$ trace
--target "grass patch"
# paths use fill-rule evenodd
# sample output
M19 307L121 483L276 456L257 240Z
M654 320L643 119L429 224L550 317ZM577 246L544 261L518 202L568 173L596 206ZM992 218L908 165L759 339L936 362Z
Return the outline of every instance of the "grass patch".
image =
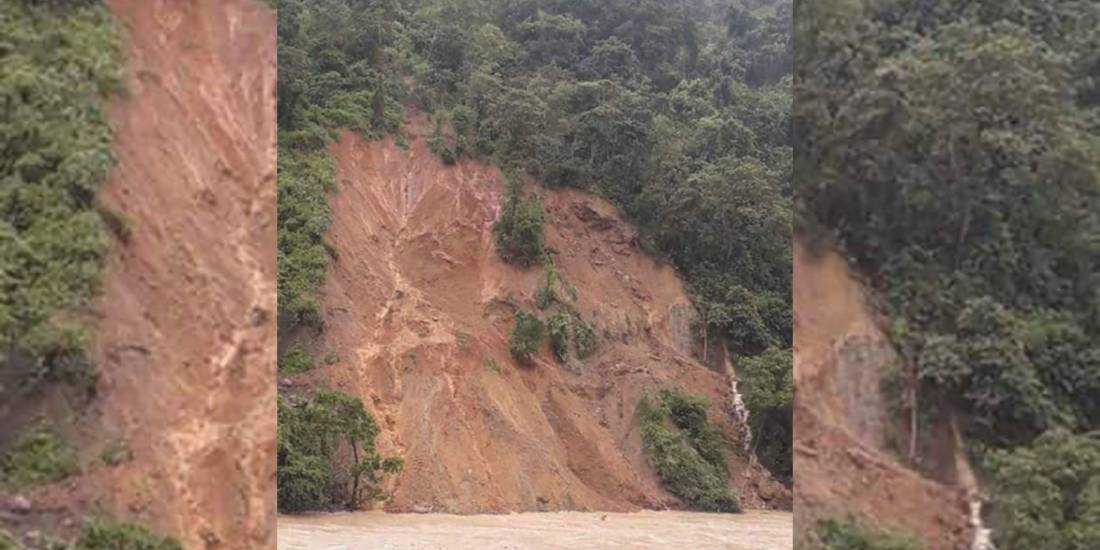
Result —
M2 528L0 528L0 550L19 550L20 548L15 539L10 533Z
M159 535L142 526L105 519L95 519L89 521L85 524L80 538L76 545L74 550L183 550L182 544L174 538Z
M873 530L865 527L850 517L844 520L832 519L821 521L817 524L816 531L824 546L825 550L923 550L923 546L911 536L903 535L887 531Z
M121 438L116 438L107 444L100 454L100 459L106 466L116 466L133 459L133 453L127 441Z
M638 412L643 443L651 463L669 491L694 507L711 512L740 512L739 500L729 484L727 468L723 450L724 442L719 432L709 424L706 415L706 402L701 398L680 393L674 390L661 390L659 402L653 403L648 396L639 401Z
M574 318L572 323L574 344L576 355L578 359L585 359L594 354L597 348L597 334L593 327L578 316Z
M17 438L12 449L3 461L3 472L5 482L17 488L22 488L59 481L78 472L79 466L75 449L64 441L50 429L44 426L33 426L25 429Z
M313 358L303 349L299 347L295 347L278 359L278 371L283 374L295 374L305 372L311 370L314 366Z
M500 365L494 358L490 357L486 357L483 362L484 366L488 369L498 374L502 373L502 369Z

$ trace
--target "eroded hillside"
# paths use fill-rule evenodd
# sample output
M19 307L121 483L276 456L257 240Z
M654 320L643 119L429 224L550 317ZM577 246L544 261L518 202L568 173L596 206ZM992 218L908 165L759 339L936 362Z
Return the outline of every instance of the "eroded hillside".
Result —
M814 254L797 238L794 245L795 365L795 480L796 542L800 547L813 548L813 532L817 521L830 518L844 518L851 514L875 527L911 533L931 549L966 549L973 536L967 494L962 488L929 479L898 462L887 448L893 422L881 388L883 368L899 360L883 331L862 286L852 275L845 260L832 250Z
M708 398L709 416L729 439L730 477L746 508L788 507L789 492L745 456L733 412L734 395L727 374L706 368L693 355L692 325L696 314L680 278L671 267L657 263L637 248L636 234L608 202L575 190L535 187L547 211L546 241L562 279L576 289L575 309L599 334L599 348L591 358L558 364L546 345L528 366L518 366L507 350L516 306L536 310L534 295L546 274L538 266L524 271L499 260L490 230L499 213L504 178L496 168L464 157L446 167L426 143L434 124L415 114L406 121L407 149L390 138L374 142L346 132L334 147L339 185L332 197L333 223L327 237L335 256L324 292L325 325L323 349L312 350L326 364L283 383L288 389L321 382L362 398L381 424L380 452L404 457L405 469L387 484L392 496L385 506L389 511L442 511L462 513L544 510L631 510L679 505L663 488L643 453L634 410L642 396L670 386Z
M30 493L28 523L38 522L47 531L77 525L82 514L103 511L179 538L187 548L269 548L275 545L274 488L275 416L275 17L270 8L255 0L201 0L196 2L111 0L108 5L123 27L126 93L113 102L110 114L118 163L99 198L122 222L110 256L97 309L96 344L91 353L99 372L97 396L79 422L80 475Z

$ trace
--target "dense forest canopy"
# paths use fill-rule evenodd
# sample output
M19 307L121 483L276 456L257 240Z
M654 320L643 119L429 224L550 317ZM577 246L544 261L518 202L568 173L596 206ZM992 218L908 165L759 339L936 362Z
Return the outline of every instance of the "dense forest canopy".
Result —
M725 340L736 357L776 358L791 347L791 64L791 4L766 0L284 0L279 3L279 280L281 329L322 330L318 293L331 256L323 241L330 217L325 193L334 186L333 166L324 147L342 127L374 136L392 132L400 141L403 106L413 104L451 128L432 144L446 163L464 155L488 160L508 170L532 175L548 186L572 186L602 194L617 203L641 229L642 246L674 264L686 275L704 318L699 330L713 341ZM743 385L770 406L755 415L761 443L758 453L779 477L790 480L790 391L773 396L774 388L788 388L790 361L756 367Z
M967 432L993 483L992 512L999 548L1100 548L1100 471L1076 465L1096 464L1100 419L1100 163L1100 4L1088 0L938 1L917 0L833 1L799 3L795 117L797 140L795 162L799 225L806 234L834 239L883 293L894 322L892 333L918 386L922 413L950 410L962 412Z

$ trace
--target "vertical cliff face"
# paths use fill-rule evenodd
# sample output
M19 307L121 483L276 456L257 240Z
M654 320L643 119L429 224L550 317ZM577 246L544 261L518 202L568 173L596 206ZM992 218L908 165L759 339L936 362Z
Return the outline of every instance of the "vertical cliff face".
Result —
M577 191L537 189L547 210L546 239L561 279L576 291L570 306L598 331L599 349L593 357L558 364L546 345L528 366L518 366L509 354L507 341L516 306L536 311L534 296L546 273L538 266L522 271L499 260L490 230L498 214L504 180L496 168L466 158L446 167L425 142L434 125L422 116L412 115L405 124L410 146L401 148L391 139L369 142L349 132L334 147L340 188L332 195L333 221L328 240L336 253L324 293L326 316L323 349L314 350L326 363L288 384L328 384L362 397L383 428L378 442L383 452L404 457L406 469L391 482L393 497L385 506L392 511L494 512L536 510L628 510L679 505L661 486L642 449L634 410L642 396L670 386L707 397L711 417L729 438L730 475L747 507L783 506L790 494L745 456L732 414L734 399L726 374L706 368L691 356L691 326L696 314L680 278L670 266L660 265L637 249L635 232L609 203Z
M141 520L165 532L179 535L188 548L261 548L274 546L275 350L275 23L273 11L256 0L111 0L109 6L123 26L128 93L111 107L119 163L100 199L130 222L131 237L117 244L109 262L101 304L96 359L102 373L96 409L102 423L100 442L117 438L126 442L134 458L116 467L94 465L73 494L79 499L105 498L121 516ZM90 455L99 451L94 441L87 446Z
M796 238L794 251L795 369L795 524L797 544L809 544L816 521L827 518L843 518L852 513L876 526L910 532L924 542L927 548L968 549L972 535L966 487L931 480L898 462L886 448L893 422L880 386L883 369L899 359L882 330L861 284L852 276L844 259L830 250L814 255ZM952 439L947 445L958 447Z

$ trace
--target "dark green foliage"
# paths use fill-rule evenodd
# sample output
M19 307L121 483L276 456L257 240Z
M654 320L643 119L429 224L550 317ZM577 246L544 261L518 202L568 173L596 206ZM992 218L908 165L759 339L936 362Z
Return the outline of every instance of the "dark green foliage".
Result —
M923 546L916 540L911 537L894 533L866 528L854 519L839 520L830 519L819 522L816 527L816 533L822 542L825 550L922 550Z
M524 194L522 178L510 172L506 176L506 191L503 199L502 212L493 229L498 253L504 260L522 266L529 266L539 261L544 256L544 240L543 227L545 214L537 194Z
M521 361L527 361L542 345L545 330L542 322L535 314L519 309L516 313L516 321L509 339L509 350L513 357Z
M437 154L445 165L453 165L456 161L455 152L447 146L445 139L442 133L442 119L437 119L435 130L429 141L430 150Z
M583 360L589 357L596 351L598 344L596 332L593 327L580 318L575 316L572 323L573 331L573 339L575 347L576 357Z
M799 61L795 169L800 221L805 231L833 238L882 293L894 327L892 336L920 383L920 404L958 411L971 442L1002 459L994 470L1014 473L994 484L992 529L1005 535L1003 548L1087 548L1097 544L1076 526L1079 507L1091 497L1062 495L1049 479L1072 476L1077 463L1069 462L1057 476L1047 469L1063 445L1053 429L1085 434L1100 429L1097 401L1100 366L1100 270L1100 151L1096 72L1100 38L1100 6L1091 1L876 1L861 3L831 0L806 4L798 19ZM1081 461L1084 448L1065 443Z
M312 397L293 401L280 397L278 403L278 509L282 512L298 512L337 506L356 509L364 499L385 498L379 487L384 475L399 472L403 464L399 458L383 457L375 451L375 441L379 428L360 400L335 390L319 390Z
M572 316L563 312L553 315L548 322L549 334L551 346L558 361L564 361L568 360L569 354L569 347L570 331Z
M0 129L0 251L0 350L0 369L16 364L31 365L39 378L66 377L75 365L83 370L84 325L74 320L72 313L87 306L99 289L102 265L110 240L96 205L96 192L114 164L113 139L103 111L108 96L121 89L117 30L106 9L97 1L64 6L36 5L18 0L1 0L0 7Z
M144 527L132 524L115 522L111 520L97 519L88 521L84 526L81 536L75 546L75 550L183 550L182 544L174 538L157 535Z
M717 512L740 512L739 501L729 484L726 460L724 454L725 442L721 434L707 422L705 401L698 397L687 395L671 390L662 390L659 403L653 403L645 396L639 403L637 412L643 443L650 461L668 490L690 505L703 510Z
M1061 429L1043 434L1029 446L1009 451L994 451L989 454L986 465L992 474L992 523L998 527L994 532L997 548L1041 548L1055 550L1081 550L1100 547L1100 438L1072 434Z
M278 201L278 299L281 328L289 330L300 324L319 325L321 318L320 304L318 292L325 279L330 258L323 241L332 218L326 195L334 187L335 173L331 157L325 152L279 154Z
M740 382L739 388L750 411L754 446L757 457L780 479L793 483L793 445L792 430L793 374L792 354L790 350L774 347L757 356L741 358L737 366Z
M310 354L300 347L295 347L282 355L278 360L278 370L280 374L294 374L308 371L314 367L314 362Z
M44 426L32 426L24 429L16 439L10 450L0 463L1 482L19 488L55 482L77 473L79 469L76 450L62 439L52 430Z

